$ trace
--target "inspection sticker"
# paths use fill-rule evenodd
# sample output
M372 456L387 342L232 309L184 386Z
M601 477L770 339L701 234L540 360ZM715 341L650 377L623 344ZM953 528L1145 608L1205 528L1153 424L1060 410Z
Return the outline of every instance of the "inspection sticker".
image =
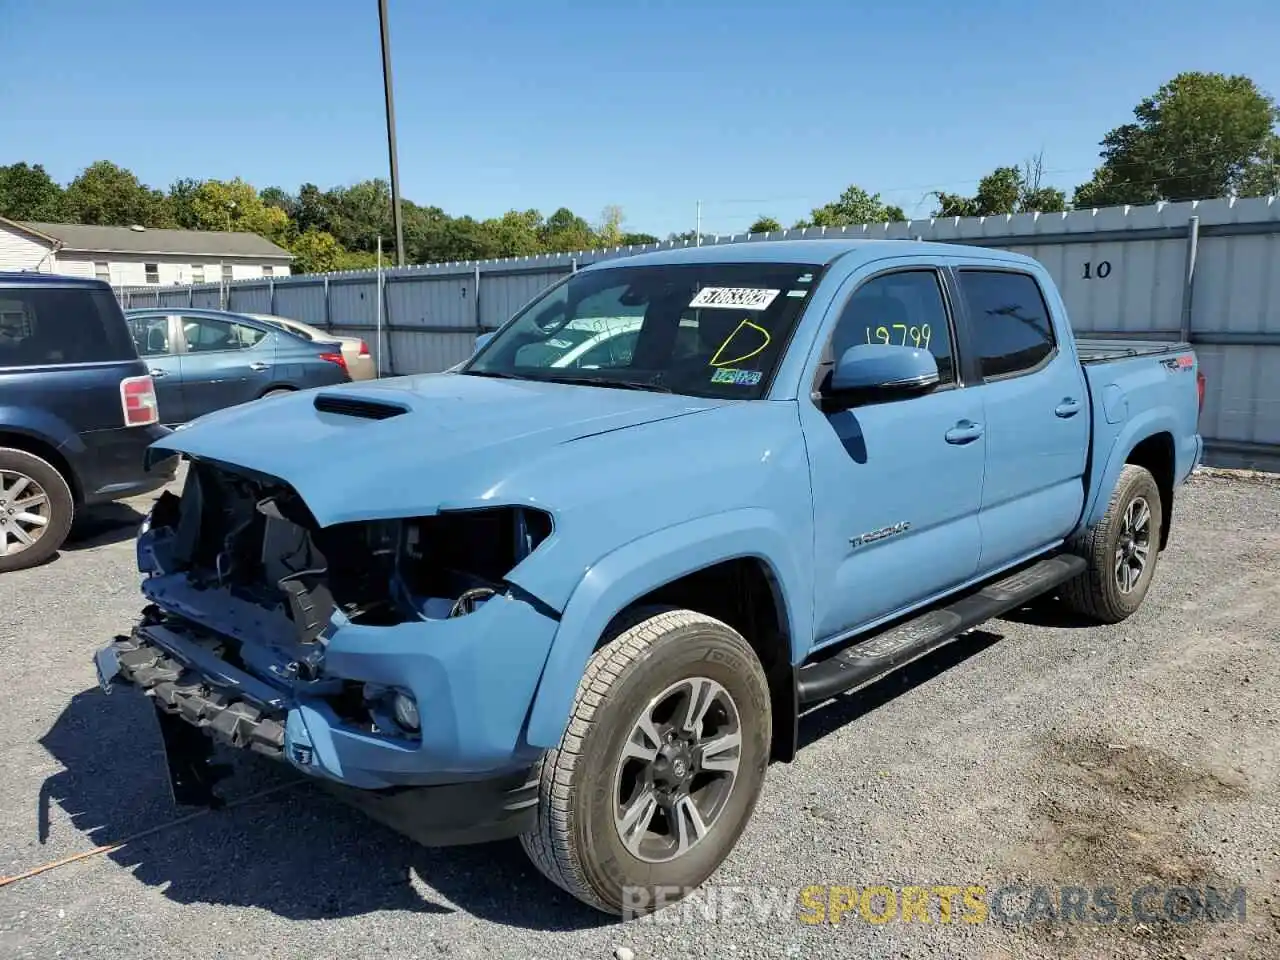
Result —
M728 368L720 368L714 373L711 379L711 383L724 383L742 386L753 386L758 384L762 378L762 372Z
M724 308L728 309L765 310L781 292L775 289L747 288L705 287L701 290L689 304L690 308Z

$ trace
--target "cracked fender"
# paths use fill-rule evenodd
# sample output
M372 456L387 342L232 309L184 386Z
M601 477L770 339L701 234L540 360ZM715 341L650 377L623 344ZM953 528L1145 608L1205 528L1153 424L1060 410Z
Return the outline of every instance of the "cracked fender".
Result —
M793 536L773 513L759 508L744 508L705 516L656 531L612 551L590 567L569 598L534 698L527 729L527 743L543 749L557 746L567 725L578 684L604 630L616 614L638 598L667 583L719 562L746 557L763 560L775 579L785 608L793 662L799 659L798 638L811 636L810 604L802 601L802 582Z

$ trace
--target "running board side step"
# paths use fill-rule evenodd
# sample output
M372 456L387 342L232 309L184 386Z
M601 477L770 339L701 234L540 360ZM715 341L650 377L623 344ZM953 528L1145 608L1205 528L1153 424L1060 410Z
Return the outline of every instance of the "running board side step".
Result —
M1015 573L962 596L949 604L929 611L856 643L827 659L799 668L797 683L798 701L801 706L813 704L869 684L953 641L963 633L1007 612L1083 573L1087 565L1083 557L1061 554L1037 562Z

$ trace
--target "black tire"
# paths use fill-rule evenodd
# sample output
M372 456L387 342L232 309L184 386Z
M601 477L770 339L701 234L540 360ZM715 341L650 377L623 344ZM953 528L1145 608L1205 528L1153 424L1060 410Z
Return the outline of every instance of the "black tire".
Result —
M29 568L44 562L56 553L65 541L70 530L75 511L74 497L67 481L56 468L42 458L20 449L0 447L0 472L10 472L26 478L39 486L47 498L47 522L33 544L15 553L0 554L0 573ZM16 509L15 505L5 502L0 505L8 519L17 515L8 512ZM0 501L8 501L6 493L0 488ZM12 542L6 529L4 533L6 542ZM7 485L12 488L12 481Z
M626 623L592 657L578 688L573 713L559 747L548 751L541 760L538 823L520 839L532 862L547 878L583 902L613 915L650 912L657 901L656 887L668 904L702 884L731 852L755 808L768 764L772 731L768 683L757 656L746 641L728 625L697 612L677 609L648 609ZM664 691L684 680L706 678L727 692L737 713L740 742L737 773L721 795L719 811L700 840L664 862L642 859L627 848L615 823L623 748L641 716ZM656 819L676 827L663 813Z
M1073 550L1088 561L1088 568L1083 574L1064 585L1061 591L1062 601L1074 612L1101 623L1118 623L1130 616L1141 606L1152 581L1157 563L1163 519L1163 506L1158 485L1150 472L1139 466L1128 464L1123 468L1102 519L1097 525L1086 531L1072 544ZM1127 591L1123 588L1118 570L1122 563L1131 565L1127 557L1122 561L1118 552L1132 550L1126 527L1126 519L1131 507L1140 502L1147 504L1149 516L1146 526L1146 555L1141 571Z

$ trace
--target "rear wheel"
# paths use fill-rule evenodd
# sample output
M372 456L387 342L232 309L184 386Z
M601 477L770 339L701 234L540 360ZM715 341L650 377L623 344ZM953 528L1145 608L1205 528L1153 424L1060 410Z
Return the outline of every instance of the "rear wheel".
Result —
M22 450L11 448L0 448L0 573L31 567L43 562L55 553L66 539L74 516L74 500L68 484L56 468L41 458Z
M1074 546L1090 565L1085 572L1065 585L1061 592L1062 599L1073 611L1103 623L1117 623L1132 615L1143 602L1154 575L1163 525L1163 508L1159 488L1152 474L1144 468L1129 463L1123 468L1102 520L1082 536Z
M268 390L262 395L262 399L273 397L288 395L294 392L291 388L274 388L269 390Z
M644 913L687 894L704 882L732 850L754 809L767 768L772 731L768 683L753 649L735 630L713 618L686 609L651 612L616 635L593 656L578 689L573 716L558 748L548 751L542 762L538 824L521 841L538 870L575 897L607 913Z

